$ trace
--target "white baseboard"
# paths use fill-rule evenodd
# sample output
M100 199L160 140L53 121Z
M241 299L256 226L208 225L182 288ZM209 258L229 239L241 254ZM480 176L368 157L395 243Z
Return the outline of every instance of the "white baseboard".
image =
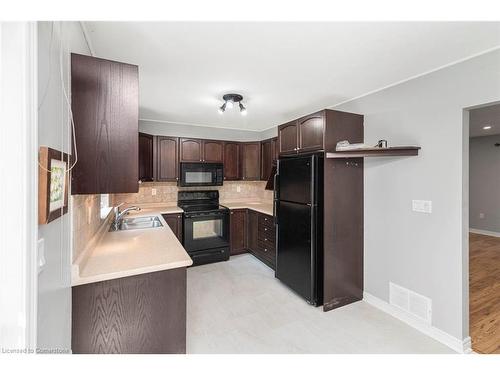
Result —
M490 236L496 237L500 237L500 233L498 232L491 231L478 229L473 228L469 228L469 232L477 234L485 235Z
M365 292L363 298L364 301L392 316L402 321L421 332L449 347L459 353L472 353L471 344L471 340L469 336L463 340L458 339L445 332L410 314L370 294Z

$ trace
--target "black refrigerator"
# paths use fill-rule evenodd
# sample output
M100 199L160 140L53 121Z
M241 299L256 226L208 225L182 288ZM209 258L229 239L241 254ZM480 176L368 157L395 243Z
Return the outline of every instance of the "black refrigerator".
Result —
M323 203L323 154L312 154L300 156L283 157L278 160L276 177L274 202L275 206L277 251L276 260L276 277L312 305L318 306L323 303Z

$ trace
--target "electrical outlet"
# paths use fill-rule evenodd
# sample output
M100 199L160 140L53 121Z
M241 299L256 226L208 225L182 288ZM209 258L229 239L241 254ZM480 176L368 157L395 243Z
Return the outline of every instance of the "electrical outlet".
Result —
M238 193L241 192L241 186L239 185L237 185L236 190Z
M155 196L157 193L157 189L156 188L152 188L151 193L152 191L152 196Z
M484 213L480 213L479 216L480 219L484 219L485 218L485 214Z
M412 210L416 212L427 213L432 213L432 201L422 200L413 200L412 203Z

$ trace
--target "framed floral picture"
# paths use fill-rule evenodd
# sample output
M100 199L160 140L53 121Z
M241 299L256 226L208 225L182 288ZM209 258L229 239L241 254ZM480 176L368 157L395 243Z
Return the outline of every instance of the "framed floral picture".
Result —
M38 219L39 224L46 224L67 213L68 205L69 171L67 173L70 163L70 155L44 146L39 148L39 175L38 204L39 208Z

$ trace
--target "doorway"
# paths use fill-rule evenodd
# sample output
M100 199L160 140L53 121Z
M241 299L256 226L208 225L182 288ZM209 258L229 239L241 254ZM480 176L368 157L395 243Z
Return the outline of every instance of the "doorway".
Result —
M500 104L493 104L469 110L469 265L469 331L472 342L472 349L478 353L488 354L493 353L500 354Z

